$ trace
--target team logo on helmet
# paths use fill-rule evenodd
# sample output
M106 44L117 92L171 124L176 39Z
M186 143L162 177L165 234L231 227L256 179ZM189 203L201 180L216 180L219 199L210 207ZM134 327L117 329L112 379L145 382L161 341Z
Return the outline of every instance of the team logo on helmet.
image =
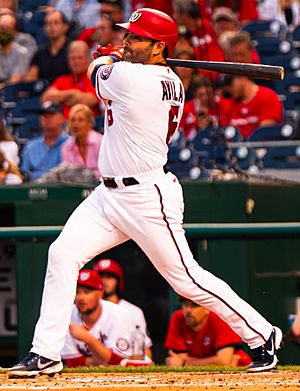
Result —
M100 261L100 265L102 269L105 269L110 267L111 263L110 259L104 259Z
M87 271L88 272L81 272L79 277L81 281L85 281L89 279L90 275L91 274Z
M143 13L139 12L135 11L137 12L133 12L129 19L129 22L133 23L137 21L142 15L142 14Z
M109 65L103 66L100 68L100 72L99 72L101 79L106 80L108 79L112 72L114 64Z
M117 348L121 351L126 351L129 347L129 343L126 339L122 338L119 338L116 342L116 344Z

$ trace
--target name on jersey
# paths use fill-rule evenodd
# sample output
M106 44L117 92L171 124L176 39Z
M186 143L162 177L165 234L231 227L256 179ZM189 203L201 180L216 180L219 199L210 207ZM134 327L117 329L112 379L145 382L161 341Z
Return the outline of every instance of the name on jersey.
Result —
M176 85L174 81L171 81L161 80L162 90L163 88L162 96L162 100L170 100L179 102L183 103L183 97L184 97L182 85L180 84L177 85L177 89L176 90Z

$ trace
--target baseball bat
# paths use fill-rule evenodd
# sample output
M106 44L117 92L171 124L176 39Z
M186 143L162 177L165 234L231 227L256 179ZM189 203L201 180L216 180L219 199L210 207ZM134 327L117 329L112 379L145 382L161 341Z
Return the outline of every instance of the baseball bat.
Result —
M187 60L179 59L175 59L167 58L167 64L173 66L179 66L183 67L200 69L204 70L211 71L228 74L247 76L250 78L258 79L277 80L282 80L284 76L284 68L280 66L276 66L260 64L246 63L223 62L203 61Z

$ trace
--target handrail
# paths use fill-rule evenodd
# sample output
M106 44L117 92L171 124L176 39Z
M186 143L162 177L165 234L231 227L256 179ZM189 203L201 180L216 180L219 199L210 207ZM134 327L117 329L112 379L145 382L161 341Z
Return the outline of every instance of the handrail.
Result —
M268 237L300 237L300 222L274 222L272 223L198 223L182 224L188 238L229 238ZM58 236L63 228L63 226L20 226L16 227L0 227L0 239L10 238L19 239L29 239L33 238L38 239L52 238Z

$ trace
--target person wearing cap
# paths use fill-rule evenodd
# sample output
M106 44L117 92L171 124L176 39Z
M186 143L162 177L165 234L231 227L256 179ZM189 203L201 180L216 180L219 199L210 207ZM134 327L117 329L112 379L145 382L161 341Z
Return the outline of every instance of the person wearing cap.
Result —
M97 255L131 239L141 248L158 271L168 282L176 292L215 312L234 329L252 350L253 363L246 369L254 373L274 369L278 361L276 354L283 339L282 331L267 320L232 290L229 285L200 266L189 248L182 225L184 206L182 187L174 174L163 171L167 160L168 146L178 129L184 106L184 89L180 79L167 64L167 58L172 55L178 39L177 23L168 15L158 10L144 8L134 12L127 23L120 24L126 31L123 41L123 48L101 48L89 66L88 73L98 97L106 102L105 128L99 158L99 166L103 181L76 209L66 223L59 237L51 244L48 254L48 264L39 319L36 325L31 349L26 357L7 371L8 376L34 376L38 374L53 374L61 371L62 367L60 352L64 344L76 289L77 272Z
M168 350L168 355L165 362L169 366L203 366L207 365L230 366L245 366L251 364L251 359L247 353L242 350L242 342L240 337L221 319L217 315L206 308L191 301L181 296L180 298L182 309L174 312L171 317L165 342L165 346Z
M131 315L134 321L135 325L139 327L142 332L143 332L145 340L145 354L152 360L152 352L151 350L152 342L148 332L147 326L144 314L141 308L129 302L121 297L124 286L124 276L123 271L120 264L113 259L104 258L106 259L101 259L94 262L93 270L95 270L100 276L103 283L104 293L103 299L117 304L127 309Z
M62 107L59 103L55 103L50 101L46 101L41 105L40 114L40 122L43 134L31 140L25 145L21 158L21 170L27 180L34 180L40 177L58 165L62 161L61 153L61 149L64 142L68 139L68 135L64 130L65 120L62 111Z
M128 359L132 356L131 335L134 329L134 323L128 311L114 303L103 300L103 285L100 277L96 271L90 270L81 270L78 277L75 301L72 311L71 320L65 343L61 355L68 367L103 365L119 365L123 359Z
M237 16L232 9L231 9L227 7L216 7L212 13L211 22L215 32L218 37L223 33L226 31L237 31L238 27L238 21Z

